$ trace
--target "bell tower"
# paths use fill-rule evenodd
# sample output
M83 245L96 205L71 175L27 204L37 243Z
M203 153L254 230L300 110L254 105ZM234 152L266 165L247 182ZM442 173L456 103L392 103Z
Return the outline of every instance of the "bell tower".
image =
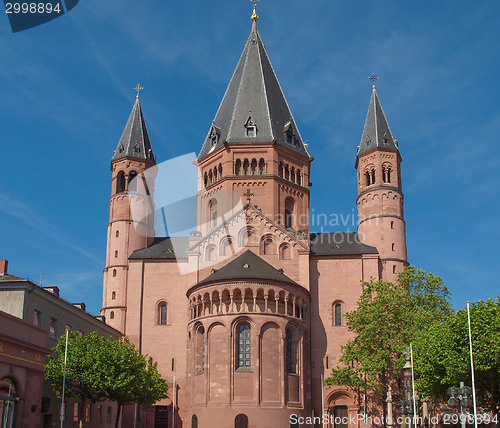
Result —
M393 136L379 99L374 85L362 137L358 150L355 166L357 170L358 192L357 205L359 218L358 229L359 238L365 244L377 247L380 256L381 264L380 269L383 280L394 281L398 274L408 265L407 258L405 224L403 210L403 197L400 165L402 161L398 147L398 142Z
M251 31L233 75L198 156L199 179L198 194L198 227L203 236L222 221L222 215L230 215L232 208L241 200L243 204L250 203L258 208L262 213L293 234L307 232L308 228L310 164L313 158L309 155L307 143L303 141L268 56L257 28L258 17L254 6Z
M156 162L151 145L139 98L139 85L136 89L138 93L131 113L111 161L112 180L110 203L110 218L107 231L106 267L104 269L103 294L103 306L100 313L105 316L107 323L124 334L126 330L126 300L128 280L128 258L133 251L149 246L154 241L154 181L156 177Z

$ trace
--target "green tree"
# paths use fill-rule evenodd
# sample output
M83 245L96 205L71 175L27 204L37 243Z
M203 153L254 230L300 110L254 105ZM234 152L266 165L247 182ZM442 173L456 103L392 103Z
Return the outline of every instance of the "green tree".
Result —
M118 405L115 427L118 427L122 405L133 403L148 405L152 404L165 396L167 389L166 381L158 373L157 366L151 358L140 354L126 338L122 340L115 340L110 337L105 338L94 332L84 336L71 331L68 336L68 349L66 375L66 397L74 397L80 401L79 426L83 427L84 414L86 404L106 400L116 401ZM45 378L50 381L57 395L61 397L62 391L66 337L61 336L45 367Z
M385 396L389 382L398 378L406 361L404 352L415 337L419 336L434 323L447 318L452 311L449 301L450 293L443 283L443 279L410 266L400 274L397 281L393 283L381 280L362 283L362 293L355 310L346 314L346 324L350 330L356 334L355 338L342 347L342 355L337 366L325 381L326 385L346 385L358 392L367 393L372 392L375 399L380 399Z
M458 386L461 380L471 386L471 374L467 309L463 308L443 321L435 324L419 337L414 346L416 381L416 387L421 394L428 397L445 400L447 388L451 386ZM470 306L471 325L476 391L478 402L481 407L491 410L495 415L500 413L500 296L495 300L480 301Z

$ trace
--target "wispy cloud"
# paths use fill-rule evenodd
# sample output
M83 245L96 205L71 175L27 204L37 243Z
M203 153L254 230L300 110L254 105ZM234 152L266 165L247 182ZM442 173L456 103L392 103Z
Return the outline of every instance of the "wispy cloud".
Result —
M52 240L78 253L99 264L102 265L102 260L98 257L76 244L62 231L55 225L42 217L40 213L29 205L25 203L11 199L6 194L0 194L0 211L10 216L15 218L23 224L46 236Z

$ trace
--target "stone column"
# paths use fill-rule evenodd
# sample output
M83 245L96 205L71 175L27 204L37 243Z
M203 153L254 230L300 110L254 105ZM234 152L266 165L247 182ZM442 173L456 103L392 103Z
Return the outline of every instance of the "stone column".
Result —
M393 416L393 407L392 394L392 390L391 386L389 386L387 394L387 400L386 398L387 406L387 421L386 426L391 427L395 425L394 423Z

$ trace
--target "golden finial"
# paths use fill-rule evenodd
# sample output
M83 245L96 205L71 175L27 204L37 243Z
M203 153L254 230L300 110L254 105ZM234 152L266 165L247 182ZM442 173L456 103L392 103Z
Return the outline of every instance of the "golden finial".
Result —
M256 2L259 0L249 0L253 2L253 12L251 16L251 21L256 23L259 19L259 18L256 12Z

